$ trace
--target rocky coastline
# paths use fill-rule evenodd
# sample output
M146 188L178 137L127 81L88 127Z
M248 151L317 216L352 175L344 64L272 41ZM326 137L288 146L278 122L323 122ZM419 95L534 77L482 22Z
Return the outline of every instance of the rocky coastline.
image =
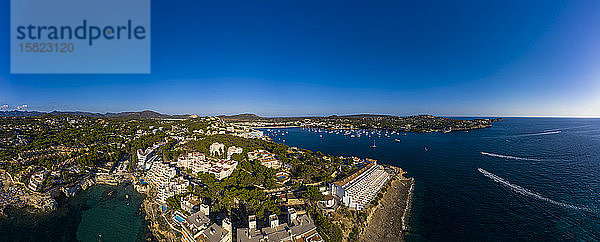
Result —
M372 207L368 213L365 226L359 236L359 241L403 241L409 227L408 222L412 200L415 182L413 178L405 178L400 174L391 180L385 193L376 206Z
M57 206L57 199L63 195L68 198L74 197L78 193L87 189L96 184L103 184L115 186L122 182L131 180L125 176L118 176L102 174L91 174L80 179L75 183L58 186L42 192L32 191L27 188L24 183L13 182L8 173L4 171L0 171L0 215L4 214L4 208L8 207L19 208L30 208L37 212L46 213L54 211Z

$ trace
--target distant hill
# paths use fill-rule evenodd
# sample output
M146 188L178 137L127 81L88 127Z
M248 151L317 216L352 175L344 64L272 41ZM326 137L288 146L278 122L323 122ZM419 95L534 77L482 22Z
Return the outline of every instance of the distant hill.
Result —
M96 117L102 117L103 115L104 114L87 112L77 111L53 111L49 113L44 113L44 115L50 115L57 116L61 115L76 116Z
M237 115L221 115L217 117L224 120L245 121L249 121L263 119L263 118L257 115L253 114L239 114Z
M121 118L142 119L165 119L170 118L173 116L159 113L154 111L146 110L147 111L135 112L129 112L111 113L107 113L103 116L105 117L114 118Z
M116 118L121 119L182 119L194 117L198 117L195 115L173 115L163 114L149 110L134 112L104 113L106 114L78 111L54 111L50 112L26 111L0 111L0 117L31 117L49 115L57 116L60 115L76 116L93 117ZM326 116L298 117L262 117L255 114L245 113L246 114L228 115L220 115L216 117L226 121L240 122L247 121L259 121L282 122L296 121L306 119L348 119L355 120L381 118L398 118L421 119L426 119L439 118L431 115L418 115L403 117L391 115L371 114L334 115ZM500 119L494 119L491 121L502 121L501 117Z
M329 117L331 118L368 118L385 117L397 117L395 116L389 115L371 114L356 114L352 115L345 115L339 116L335 115Z
M300 116L296 117L261 117L257 115L253 114L238 114L236 115L221 115L217 117L227 121L254 121L259 120L266 121L279 122L283 122L296 121L306 119L341 119L339 118L348 119L363 119L368 118L366 119L379 118L395 118L399 116L376 114L361 114L341 115L319 116L308 116L304 117Z
M0 117L28 117L41 116L46 114L46 113L34 111L0 111Z
M115 118L132 119L159 119L182 118L186 118L191 115L172 115L162 114L154 111L146 110L145 111L135 112L106 113L105 114L88 112L74 111L55 111L47 113L43 112L31 111L0 111L0 117L31 117L47 115L59 116L60 115L76 116L95 117Z

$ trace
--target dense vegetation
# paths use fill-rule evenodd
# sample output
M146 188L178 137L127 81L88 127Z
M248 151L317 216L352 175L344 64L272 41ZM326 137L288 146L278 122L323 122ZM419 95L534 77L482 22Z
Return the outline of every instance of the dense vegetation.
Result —
M313 219L317 228L317 230L326 242L333 242L342 241L343 235L341 228L337 225L333 223L328 219L320 213L312 210L311 215Z
M14 174L31 165L43 167L49 170L55 169L57 165L68 163L84 168L92 168L101 166L107 162L114 162L133 157L136 149L145 148L167 137L163 131L142 135L136 134L138 130L149 131L151 126L160 125L154 120L124 122L119 120L81 117L75 119L65 116L53 116L49 118L44 117L28 118L0 118L0 141L0 167Z
M189 187L188 193L168 198L167 203L171 209L181 210L180 203L182 197L191 193L198 196L211 205L211 211L218 213L232 213L255 214L260 220L271 214L280 214L280 206L282 202L278 197L269 195L275 190L284 186L298 198L316 201L323 199L318 187L323 182L330 182L346 176L356 171L352 159L330 156L317 152L296 148L292 149L283 144L259 139L247 139L227 134L213 135L206 135L206 133L222 130L223 123L214 119L198 119L194 118L181 121L163 122L159 120L138 120L89 117L79 117L73 120L67 116L50 116L52 117L0 118L0 168L12 174L22 174L24 183L34 170L59 171L52 182L67 182L88 174L88 170L96 170L110 163L130 158L130 164L135 164L137 160L136 150L140 149L144 150L158 143L164 143L158 150L164 161L175 161L181 155L187 152L201 152L208 155L210 145L216 142L221 143L228 147L235 146L243 148L243 154L234 154L232 158L240 163L232 175L222 180L217 180L213 174L201 173L194 178L200 185ZM258 161L250 161L246 158L248 152L261 149L275 154L276 158L284 164L284 170L290 174L291 180L284 184L278 183L276 179L277 170L264 166ZM315 210L314 203L309 203L308 208L319 231L327 241L340 241L342 237L341 229Z

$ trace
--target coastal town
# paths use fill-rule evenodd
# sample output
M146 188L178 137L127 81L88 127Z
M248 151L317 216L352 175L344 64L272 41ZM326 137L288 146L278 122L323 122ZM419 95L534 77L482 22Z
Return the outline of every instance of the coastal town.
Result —
M66 115L62 114L27 117L0 117L0 206L27 209L48 214L61 205L58 201L72 197L96 184L116 185L125 183L133 185L139 193L145 196L139 211L147 220L154 239L161 241L346 241L401 240L407 230L414 180L406 177L402 168L382 164L370 158L332 156L274 142L269 136L252 124L236 122L220 117L112 118ZM386 226L390 231L383 233L380 226Z
M454 131L466 131L491 127L493 122L498 122L503 120L500 118L492 118L456 119L426 115L420 115L403 117L388 115L372 115L368 114L340 116L316 117L301 117L267 118L261 117L251 114L242 114L244 115L220 116L222 119L242 125L256 127L302 127L332 130L374 130L396 132L409 132L428 133L441 132L446 133Z

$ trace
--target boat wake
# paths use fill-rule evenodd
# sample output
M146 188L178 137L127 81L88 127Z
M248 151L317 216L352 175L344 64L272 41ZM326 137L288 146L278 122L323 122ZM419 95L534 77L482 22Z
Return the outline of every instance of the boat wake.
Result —
M558 134L562 132L563 131L558 129L555 129L551 130L545 130L541 132L537 133L528 133L522 134L508 135L496 136L480 137L483 138L508 138L521 137L536 136L549 135Z
M534 161L542 161L544 160L529 158L517 157L513 156L497 154L485 152L482 151L481 154L493 157L509 159L521 160Z
M487 171L481 168L478 168L478 171L495 182L499 184L503 185L509 188L513 191L519 194L526 196L532 197L537 199L543 201L559 206L572 209L581 210L589 212L595 212L587 207L582 207L568 204L550 199L543 196L527 189L511 183L498 176Z
M538 133L532 133L528 134L516 135L513 137L520 137L533 136L548 135L557 134L561 133L561 130L546 130L546 131Z

